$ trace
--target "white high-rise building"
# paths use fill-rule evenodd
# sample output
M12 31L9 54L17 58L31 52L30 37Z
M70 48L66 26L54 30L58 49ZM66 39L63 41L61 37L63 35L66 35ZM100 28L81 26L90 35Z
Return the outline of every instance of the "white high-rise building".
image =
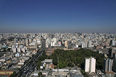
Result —
M26 46L28 46L29 45L28 38L26 40Z
M85 58L85 72L89 72L90 64L90 58Z
M85 58L85 72L91 72L89 73L95 72L96 64L96 59L92 57L88 58Z
M112 46L115 46L115 40L113 38L112 42Z
M88 45L89 48L93 47L92 42L93 41L89 40Z
M19 48L16 49L18 50L16 51L21 52L21 49Z
M25 53L25 48L20 49Z
M25 50L27 50L27 48L28 47L24 46Z
M12 48L14 54L15 52L16 54L16 48Z
M95 59L91 57L90 60L90 64L91 62L90 67L90 72L95 72L96 64L96 59Z
M82 48L86 48L87 47L87 43L86 42L82 42Z

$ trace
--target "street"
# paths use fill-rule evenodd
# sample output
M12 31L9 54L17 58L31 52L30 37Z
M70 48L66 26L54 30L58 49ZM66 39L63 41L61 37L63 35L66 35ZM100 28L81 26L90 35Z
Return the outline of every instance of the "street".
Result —
M40 53L37 53L37 56L32 57L27 63L26 62L24 66L22 66L22 68L20 69L19 74L17 75L17 77L22 77L25 76L25 77L29 77L31 74L34 71L37 64L36 61L38 58L43 53L43 50L42 49ZM28 62L29 62L29 63ZM28 63L28 64L27 64Z

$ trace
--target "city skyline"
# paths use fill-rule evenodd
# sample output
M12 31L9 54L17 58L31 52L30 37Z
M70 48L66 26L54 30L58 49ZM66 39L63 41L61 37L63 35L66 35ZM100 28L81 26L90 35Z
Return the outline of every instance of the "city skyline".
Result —
M26 33L45 32L85 32L89 33L89 32L108 33L116 33L115 28L116 30L116 9L115 11L116 5L116 1L114 0L108 1L110 0L82 0L84 1L78 0L37 0L34 1L30 0L21 0L17 1L13 0L7 1L9 0L1 0L0 3L0 33Z

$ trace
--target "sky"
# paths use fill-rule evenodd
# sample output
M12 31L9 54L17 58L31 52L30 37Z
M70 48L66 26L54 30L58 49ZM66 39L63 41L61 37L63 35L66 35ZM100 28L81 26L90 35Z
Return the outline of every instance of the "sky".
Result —
M0 0L0 33L27 33L46 32L74 32L84 32L89 33L93 32L104 33L116 33L116 0Z

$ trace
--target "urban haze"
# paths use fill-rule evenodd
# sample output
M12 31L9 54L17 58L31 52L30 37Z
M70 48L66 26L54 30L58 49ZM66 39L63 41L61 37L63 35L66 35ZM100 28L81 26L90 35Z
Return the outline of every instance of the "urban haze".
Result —
M0 0L0 77L116 77L116 0Z

